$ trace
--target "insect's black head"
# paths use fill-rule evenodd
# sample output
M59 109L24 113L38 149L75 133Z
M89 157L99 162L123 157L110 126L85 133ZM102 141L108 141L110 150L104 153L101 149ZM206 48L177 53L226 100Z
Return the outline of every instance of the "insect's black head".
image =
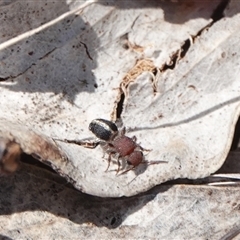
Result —
M96 137L100 139L105 141L109 141L118 133L118 129L116 125L112 122L104 119L96 119L92 121L89 126L89 130L94 133Z

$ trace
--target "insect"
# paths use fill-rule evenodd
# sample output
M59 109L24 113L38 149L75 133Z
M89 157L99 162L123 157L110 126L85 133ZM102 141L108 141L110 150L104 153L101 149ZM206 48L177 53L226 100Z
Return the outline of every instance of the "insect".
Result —
M143 153L143 151L151 151L142 147L136 142L137 138L134 136L131 138L125 135L126 132L125 127L119 132L117 125L109 120L101 119L93 119L89 125L89 130L97 137L96 141L92 142L81 140L70 140L64 139L66 140L54 139L57 140L63 141L65 142L77 144L87 148L96 148L100 144L103 149L108 155L108 165L106 171L109 169L111 161L113 155L117 160L118 168L116 174L118 174L120 167L120 160L125 160L128 165L132 166L120 174L123 174L133 169L141 164L147 164L149 165L163 163L168 163L165 161L152 161L150 162L145 160Z
M137 140L135 136L131 138L125 135L125 127L119 132L117 127L114 123L107 120L101 119L96 119L91 122L89 126L89 130L93 132L93 134L102 140L106 140L103 142L99 142L102 146L106 153L108 153L108 165L106 171L109 169L110 164L112 160L112 156L115 155L117 159L118 167L116 175L119 173L120 167L120 159L124 159L127 163L127 164L133 166L128 169L122 172L121 175L133 169L139 165L143 163L151 165L151 164L166 163L165 161L153 161L149 162L144 160L143 151L151 151L143 148L135 141Z

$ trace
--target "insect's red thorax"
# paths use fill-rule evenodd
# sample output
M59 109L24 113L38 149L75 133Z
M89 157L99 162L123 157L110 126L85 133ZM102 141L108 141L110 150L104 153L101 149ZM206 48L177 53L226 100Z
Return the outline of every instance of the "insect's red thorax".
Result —
M121 156L124 157L132 153L136 147L136 143L130 138L125 136L121 136L121 137L116 138L113 143L113 145Z

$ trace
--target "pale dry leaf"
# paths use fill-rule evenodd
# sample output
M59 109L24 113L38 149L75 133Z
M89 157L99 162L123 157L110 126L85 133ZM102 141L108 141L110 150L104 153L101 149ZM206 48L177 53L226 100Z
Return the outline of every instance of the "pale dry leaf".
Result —
M127 198L100 198L84 194L70 187L64 179L55 174L39 168L23 164L21 170L11 177L7 178L1 178L0 185L0 234L12 239L111 239L207 239L231 239L226 237L236 235L240 225L239 220L239 208L240 204L239 193L239 187L225 187L221 188L208 186L180 185L161 185L143 194Z
M27 18L31 20L31 24L20 32L10 31L7 40L3 35L0 41L1 76L0 90L2 125L0 132L3 137L9 137L16 140L25 152L38 155L41 161L48 163L78 189L89 194L111 197L128 196L143 192L160 183L177 178L201 178L217 171L223 163L229 150L236 122L239 115L239 57L238 53L240 45L238 4L234 1L230 2L224 18L213 24L212 15L221 2L217 1L195 1L188 2L134 1L85 2L71 1L68 6L64 1L53 3L54 7L42 1L37 4L42 13L33 11L34 2L13 1L2 9L3 14L19 10L19 6L32 9L19 16L19 24ZM168 163L149 166L143 164L134 171L130 171L123 175L116 176L117 165L113 163L106 173L107 160L102 158L103 152L101 148L87 149L77 145L51 140L55 139L83 139L93 137L87 127L93 118L102 118L115 120L119 98L125 93L121 117L128 130L127 136L135 136L144 148L153 149L146 156L147 160L164 160ZM8 14L2 26L3 32L12 27ZM189 50L184 57L182 54L182 45L193 40ZM39 146L40 141L50 146L48 154ZM49 11L54 11L53 20L49 20ZM194 37L207 27L198 37ZM34 135L40 137L36 142Z
M214 23L210 17L222 1L116 1L82 2L69 0L53 2L1 1L2 21L0 41L1 75L0 89L1 107L0 135L21 145L24 152L36 155L43 162L48 164L78 189L99 196L128 196L145 192L131 198L103 199L83 194L71 188L67 182L55 174L22 164L21 170L9 178L1 178L0 185L1 192L0 227L1 237L17 239L51 239L142 238L153 239L157 237L163 239L229 239L239 234L239 187L182 185L161 185L145 193L150 188L172 178L201 178L217 171L224 162L231 143L235 123L239 115L239 72L238 67L239 33L239 7L237 1L230 1L225 13L226 17ZM102 148L86 149L77 145L65 143L51 139L85 139L93 136L88 130L88 125L93 118L115 119L119 101L125 93L121 116L130 136L136 135L143 147L153 149L146 155L147 160L167 160L168 164L140 167L121 176L115 176L116 164L112 164L109 172L104 172L108 162L102 158ZM238 156L234 155L234 166L230 160L230 153L227 165L212 179L219 182L233 174L231 165L239 173ZM188 41L191 45L185 56L181 51ZM11 22L12 16L18 16L19 21Z

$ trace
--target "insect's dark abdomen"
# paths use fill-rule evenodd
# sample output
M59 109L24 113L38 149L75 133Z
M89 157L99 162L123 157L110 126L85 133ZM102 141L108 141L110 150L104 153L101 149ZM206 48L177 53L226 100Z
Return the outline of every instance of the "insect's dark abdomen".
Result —
M117 126L112 122L104 119L96 119L92 121L89 126L89 130L93 132L93 135L94 133L96 137L102 140L107 141L111 140L113 137L114 136L117 134L118 130Z

